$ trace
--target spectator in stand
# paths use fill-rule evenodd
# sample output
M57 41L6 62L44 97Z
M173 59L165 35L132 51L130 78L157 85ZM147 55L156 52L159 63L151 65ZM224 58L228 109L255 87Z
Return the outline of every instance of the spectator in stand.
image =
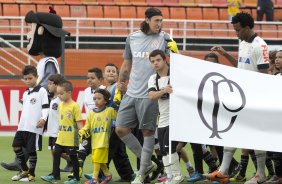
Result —
M274 15L274 10L273 1L271 0L258 0L257 11L257 21L262 21L264 14L266 15L266 21L273 21Z
M229 19L227 20L231 21L233 16L234 16L238 13L239 13L240 10L239 10L241 2L241 0L227 0L227 5L228 7L227 12L228 10Z

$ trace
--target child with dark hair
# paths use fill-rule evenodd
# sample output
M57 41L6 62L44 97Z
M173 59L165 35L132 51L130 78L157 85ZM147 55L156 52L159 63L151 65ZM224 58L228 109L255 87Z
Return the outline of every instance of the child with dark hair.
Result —
M30 65L26 65L22 72L24 82L28 88L24 93L22 100L23 104L23 108L20 120L17 131L12 144L15 153L20 166L21 166L21 172L11 178L14 181L25 181L27 182L35 180L35 171L37 160L36 143L38 138L43 132L43 128L47 119L48 115L49 108L48 95L47 91L41 86L37 84L37 80L38 76L37 71L35 67ZM23 146L25 149L28 154L29 166L28 168L23 151Z
M80 136L82 137L86 134L91 134L92 161L94 166L93 171L93 177L84 184L99 184L98 178L99 172L101 168L105 176L100 184L106 184L112 179L112 175L107 167L109 150L109 138L111 130L112 125L115 124L116 116L117 112L111 107L107 107L110 101L111 94L107 90L103 89L96 89L94 97L94 102L96 107L91 111L87 117L85 125L79 132Z

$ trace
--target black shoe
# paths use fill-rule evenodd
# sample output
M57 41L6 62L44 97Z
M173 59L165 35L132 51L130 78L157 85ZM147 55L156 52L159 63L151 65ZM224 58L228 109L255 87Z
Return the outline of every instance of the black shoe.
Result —
M20 171L21 170L17 162L9 163L1 162L1 166L4 168L8 170L15 171Z
M151 181L155 180L160 174L164 172L164 168L162 164L160 167L160 164L157 168L157 170L152 172L152 174L150 178Z
M68 163L64 169L60 169L61 172L73 172L73 169L72 165L69 164Z
M144 180L144 184L150 184L151 180L149 176L147 176Z

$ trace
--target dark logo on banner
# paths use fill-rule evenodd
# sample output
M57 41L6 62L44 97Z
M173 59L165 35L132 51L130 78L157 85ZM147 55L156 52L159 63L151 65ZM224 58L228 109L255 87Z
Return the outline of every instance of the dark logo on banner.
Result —
M238 112L243 109L246 103L246 98L244 93L241 87L235 82L226 78L226 77L219 73L213 72L212 72L205 75L200 84L198 91L198 96L197 107L199 115L202 121L206 127L212 131L210 138L216 137L221 139L221 138L218 133L222 133L226 132L231 129L237 117L237 115L232 116L228 126L227 127L220 130L219 131L218 120L218 115L219 109L221 104L220 103L221 101L219 95L219 85L221 84L225 84L230 92L234 92L235 89L239 92L241 100L241 105L237 108L233 109L226 107L229 105L222 102L222 107L223 105L224 109L230 112L234 113ZM203 109L204 96L203 96L205 88L207 84L212 85L212 91L214 99L214 102L212 112L212 116L211 123L207 121L204 116ZM214 80L216 79L217 81Z

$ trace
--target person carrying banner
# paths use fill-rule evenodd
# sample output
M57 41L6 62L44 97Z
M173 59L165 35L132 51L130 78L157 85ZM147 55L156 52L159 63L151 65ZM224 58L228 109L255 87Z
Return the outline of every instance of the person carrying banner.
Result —
M249 13L241 12L232 17L232 21L233 27L240 41L239 46L238 60L237 60L223 49L221 46L215 46L210 49L222 55L229 60L232 64L238 68L263 73L267 73L269 65L268 50L267 45L263 39L258 36L253 30L254 26L254 19ZM228 175L227 175L230 162L236 149L237 148L224 147L224 153L223 160L221 166L218 171L206 175L207 179L214 181L218 181L222 183L227 183L229 180ZM250 184L261 183L266 180L265 173L265 166L266 152L257 150L255 152L257 159L257 170L255 176L245 183Z

